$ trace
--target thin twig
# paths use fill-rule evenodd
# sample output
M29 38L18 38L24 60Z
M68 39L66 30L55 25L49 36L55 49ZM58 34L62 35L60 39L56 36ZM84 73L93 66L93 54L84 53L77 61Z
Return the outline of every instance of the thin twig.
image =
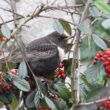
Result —
M61 20L61 18L53 17L41 15L37 16L40 17L45 18L54 19ZM66 20L65 21L72 25L76 26L76 24Z

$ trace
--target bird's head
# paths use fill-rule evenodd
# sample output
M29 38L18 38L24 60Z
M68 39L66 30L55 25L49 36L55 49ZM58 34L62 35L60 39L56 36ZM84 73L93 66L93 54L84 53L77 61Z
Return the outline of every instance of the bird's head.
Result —
M57 32L54 32L49 35L48 36L51 42L52 42L58 46L59 47L63 49L65 49L67 46L67 39L66 41L67 36L66 35L62 35Z

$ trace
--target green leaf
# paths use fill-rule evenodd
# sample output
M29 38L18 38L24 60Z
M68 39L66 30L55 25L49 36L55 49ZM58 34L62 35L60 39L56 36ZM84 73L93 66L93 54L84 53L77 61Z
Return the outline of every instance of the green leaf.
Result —
M12 100L12 94L10 93L5 93L2 95L1 93L0 97L0 101L4 103L11 104Z
M11 33L9 27L5 24L4 23L1 27L1 31L4 37L8 38L7 39L11 38Z
M40 92L38 90L36 94L35 93L34 101L35 107L38 109L40 101L41 96L40 98Z
M21 78L25 78L28 74L26 63L24 62L25 61L21 62L18 69L19 77Z
M106 19L102 22L102 26L106 29L109 29L110 27L110 19Z
M94 17L100 17L101 16L101 12L99 12L99 10L94 6L89 8L90 14Z
M8 70L15 69L17 66L17 64L13 62L7 62L7 64L5 63L1 65L0 64L1 68L0 66L0 71L5 72L9 71L7 70L10 69ZM8 68L7 66L8 64Z
M15 95L13 95L12 100L11 106L13 110L15 110L19 103L19 101Z
M87 27L82 23L78 24L77 25L78 29L84 33L88 35L91 35L92 33L91 29Z
M96 7L103 12L110 13L110 6L107 4L102 0L96 0L95 3Z
M100 95L98 94L100 93L104 90L103 89L102 85L101 87L99 86L95 87L95 85L91 91L90 90L86 97L86 100L89 100L96 97L96 95Z
M88 82L86 75L81 75L81 79L86 87L88 87L89 90L90 88L91 90L92 86L90 82Z
M72 34L72 30L70 24L66 21L62 19L61 18L60 22L66 32L70 35Z
M68 100L70 97L70 93L66 86L62 83L60 82L56 82L58 83L54 84L55 90L56 88L59 94L64 100Z
M45 100L48 106L53 110L57 110L57 109L53 101L47 97L45 95Z
M22 79L21 80L18 76L12 75L13 84L19 89L23 91L29 91L30 90L30 86L28 82L26 80Z
M26 98L26 102L25 100L26 103L26 105L28 108L32 108L35 107L34 99L36 94L36 90L35 90L30 93L29 94Z
M60 22L58 21L60 20L54 20L53 27L54 25L54 28L58 33L62 35L63 33L64 35L64 30Z
M93 40L97 46L104 50L107 49L107 45L106 44L101 38L94 34L93 35Z
M99 79L100 75L101 74L105 74L105 70L102 63L101 62L97 62L97 64L95 65L92 63L88 65L86 71L85 70L87 80L91 83L91 82L95 82Z
M71 58L67 60L65 58L64 62L63 60L64 68L67 74L70 74L71 72L71 70L72 58Z

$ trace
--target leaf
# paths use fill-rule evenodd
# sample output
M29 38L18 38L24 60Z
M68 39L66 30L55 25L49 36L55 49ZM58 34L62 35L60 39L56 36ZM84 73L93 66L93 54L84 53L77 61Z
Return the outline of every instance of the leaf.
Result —
M45 95L45 100L48 106L53 110L57 110L57 109L53 101L47 97Z
M4 23L1 27L1 31L4 37L8 38L7 39L11 38L11 33L9 27L5 24Z
M89 90L90 88L91 90L92 86L90 82L88 82L86 75L81 75L81 80L83 81L84 85L88 87Z
M85 37L83 40L82 38L82 43L80 44L81 46L80 45L81 51L81 60L86 60L87 61L92 59L93 61L93 58L97 52L98 51L97 47L92 39L87 38L90 36ZM89 39L89 41L87 40ZM90 44L89 45L89 43L90 43Z
M70 35L72 34L72 30L70 24L66 21L62 19L60 20L59 20L64 30Z
M15 95L13 95L12 100L11 106L13 110L15 110L19 103L19 101Z
M34 101L35 107L38 109L40 101L40 92L38 90L36 94L35 93Z
M55 90L56 88L59 94L64 100L68 100L70 97L70 93L66 86L62 83L60 82L56 82L58 83L54 84Z
M102 74L105 74L105 70L102 63L100 62L99 62L95 65L92 63L88 65L86 71L85 71L87 79L90 83L92 82L96 82L99 78L101 73Z
M110 27L110 19L106 19L102 22L102 26L106 29L109 29Z
M89 8L90 14L94 17L100 17L101 16L101 12L99 12L99 10L94 6Z
M53 25L55 30L60 34L62 35L64 32L64 30L60 22L58 21L60 20L54 20L54 21Z
M21 78L25 78L26 77L28 73L26 64L23 60L23 62L21 62L18 69L19 77Z
M96 97L97 94L99 97L99 93L101 93L103 89L103 87L101 86L95 86L97 87L94 86L92 90L88 92L87 97L86 95L86 100L89 100Z
M62 98L59 103L59 105L61 109L62 110L68 110L67 107L68 109L66 102L66 100L65 102Z
M0 71L5 72L9 71L7 70L10 69L8 70L15 69L17 66L17 64L13 62L7 62L7 64L5 63L1 65L0 66ZM7 66L8 64L8 68Z
M93 35L93 40L97 46L104 50L107 49L107 45L106 44L101 38L94 34Z
M4 103L11 104L12 100L12 94L10 93L5 93L2 95L1 93L0 97L0 101Z
M26 102L25 100L26 103L26 105L28 108L32 108L35 107L34 99L36 94L36 90L35 90L30 93L29 94L26 98Z
M18 76L12 75L13 84L19 89L23 91L29 91L30 90L30 86L28 82L26 80L22 79L21 80Z
M107 4L102 0L96 0L95 3L96 7L103 12L110 13L110 6Z
M87 27L82 23L78 24L77 25L78 29L84 33L90 35L92 34L91 29Z

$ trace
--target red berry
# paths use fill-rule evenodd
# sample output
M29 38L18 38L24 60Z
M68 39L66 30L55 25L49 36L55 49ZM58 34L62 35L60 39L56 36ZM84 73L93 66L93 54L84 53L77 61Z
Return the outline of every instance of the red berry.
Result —
M63 63L60 63L59 68L63 68Z

